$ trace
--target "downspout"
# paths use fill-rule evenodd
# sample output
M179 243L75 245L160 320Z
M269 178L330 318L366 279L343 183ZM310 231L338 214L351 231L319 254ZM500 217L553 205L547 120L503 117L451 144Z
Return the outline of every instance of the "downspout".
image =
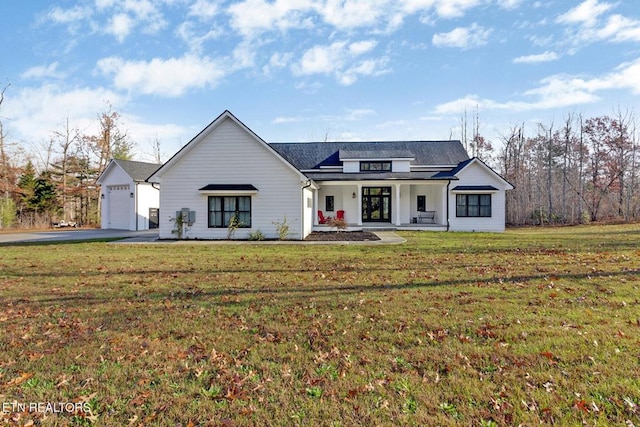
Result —
M451 180L448 180L446 192L446 206L447 224L446 231L448 232L450 229L450 217L449 198L449 192Z
M301 226L302 224L301 235L303 241L304 237L302 237L304 233L305 222L305 209L304 190L307 188L311 187L313 181L309 180L301 187ZM312 214L312 223L313 221L313 212Z
M138 188L139 182L136 182L135 185L134 204L135 221L136 223L135 230L138 231L139 229L138 210Z

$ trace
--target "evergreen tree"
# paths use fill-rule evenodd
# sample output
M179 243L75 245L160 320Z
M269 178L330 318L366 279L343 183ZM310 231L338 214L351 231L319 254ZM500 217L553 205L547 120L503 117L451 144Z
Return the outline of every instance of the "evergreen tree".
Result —
M36 176L34 167L31 161L28 161L21 176L20 177L18 183L20 194L20 200L22 210L32 211L36 209L35 200Z

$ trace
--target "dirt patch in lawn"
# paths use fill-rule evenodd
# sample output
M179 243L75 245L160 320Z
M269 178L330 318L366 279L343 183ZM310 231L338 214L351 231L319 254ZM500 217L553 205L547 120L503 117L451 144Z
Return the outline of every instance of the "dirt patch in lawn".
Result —
M349 231L337 232L334 231L330 232L313 232L304 239L307 241L374 241L381 240L378 236L373 233L369 232L357 231Z

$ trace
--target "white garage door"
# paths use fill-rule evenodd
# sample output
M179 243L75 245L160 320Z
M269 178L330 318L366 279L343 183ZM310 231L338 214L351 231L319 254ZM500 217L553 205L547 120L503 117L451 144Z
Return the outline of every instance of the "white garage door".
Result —
M128 230L130 221L130 185L121 185L119 186L108 186L108 194L109 229L123 229Z

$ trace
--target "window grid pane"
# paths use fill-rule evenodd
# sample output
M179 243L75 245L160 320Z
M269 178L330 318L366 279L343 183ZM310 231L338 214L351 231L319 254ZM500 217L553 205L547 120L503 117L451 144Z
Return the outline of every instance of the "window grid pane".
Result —
M237 215L237 220L241 223L240 228L251 228L251 196L210 196L208 201L209 211L209 228L221 228L228 227L233 217Z
M456 217L491 217L491 194L456 194Z

